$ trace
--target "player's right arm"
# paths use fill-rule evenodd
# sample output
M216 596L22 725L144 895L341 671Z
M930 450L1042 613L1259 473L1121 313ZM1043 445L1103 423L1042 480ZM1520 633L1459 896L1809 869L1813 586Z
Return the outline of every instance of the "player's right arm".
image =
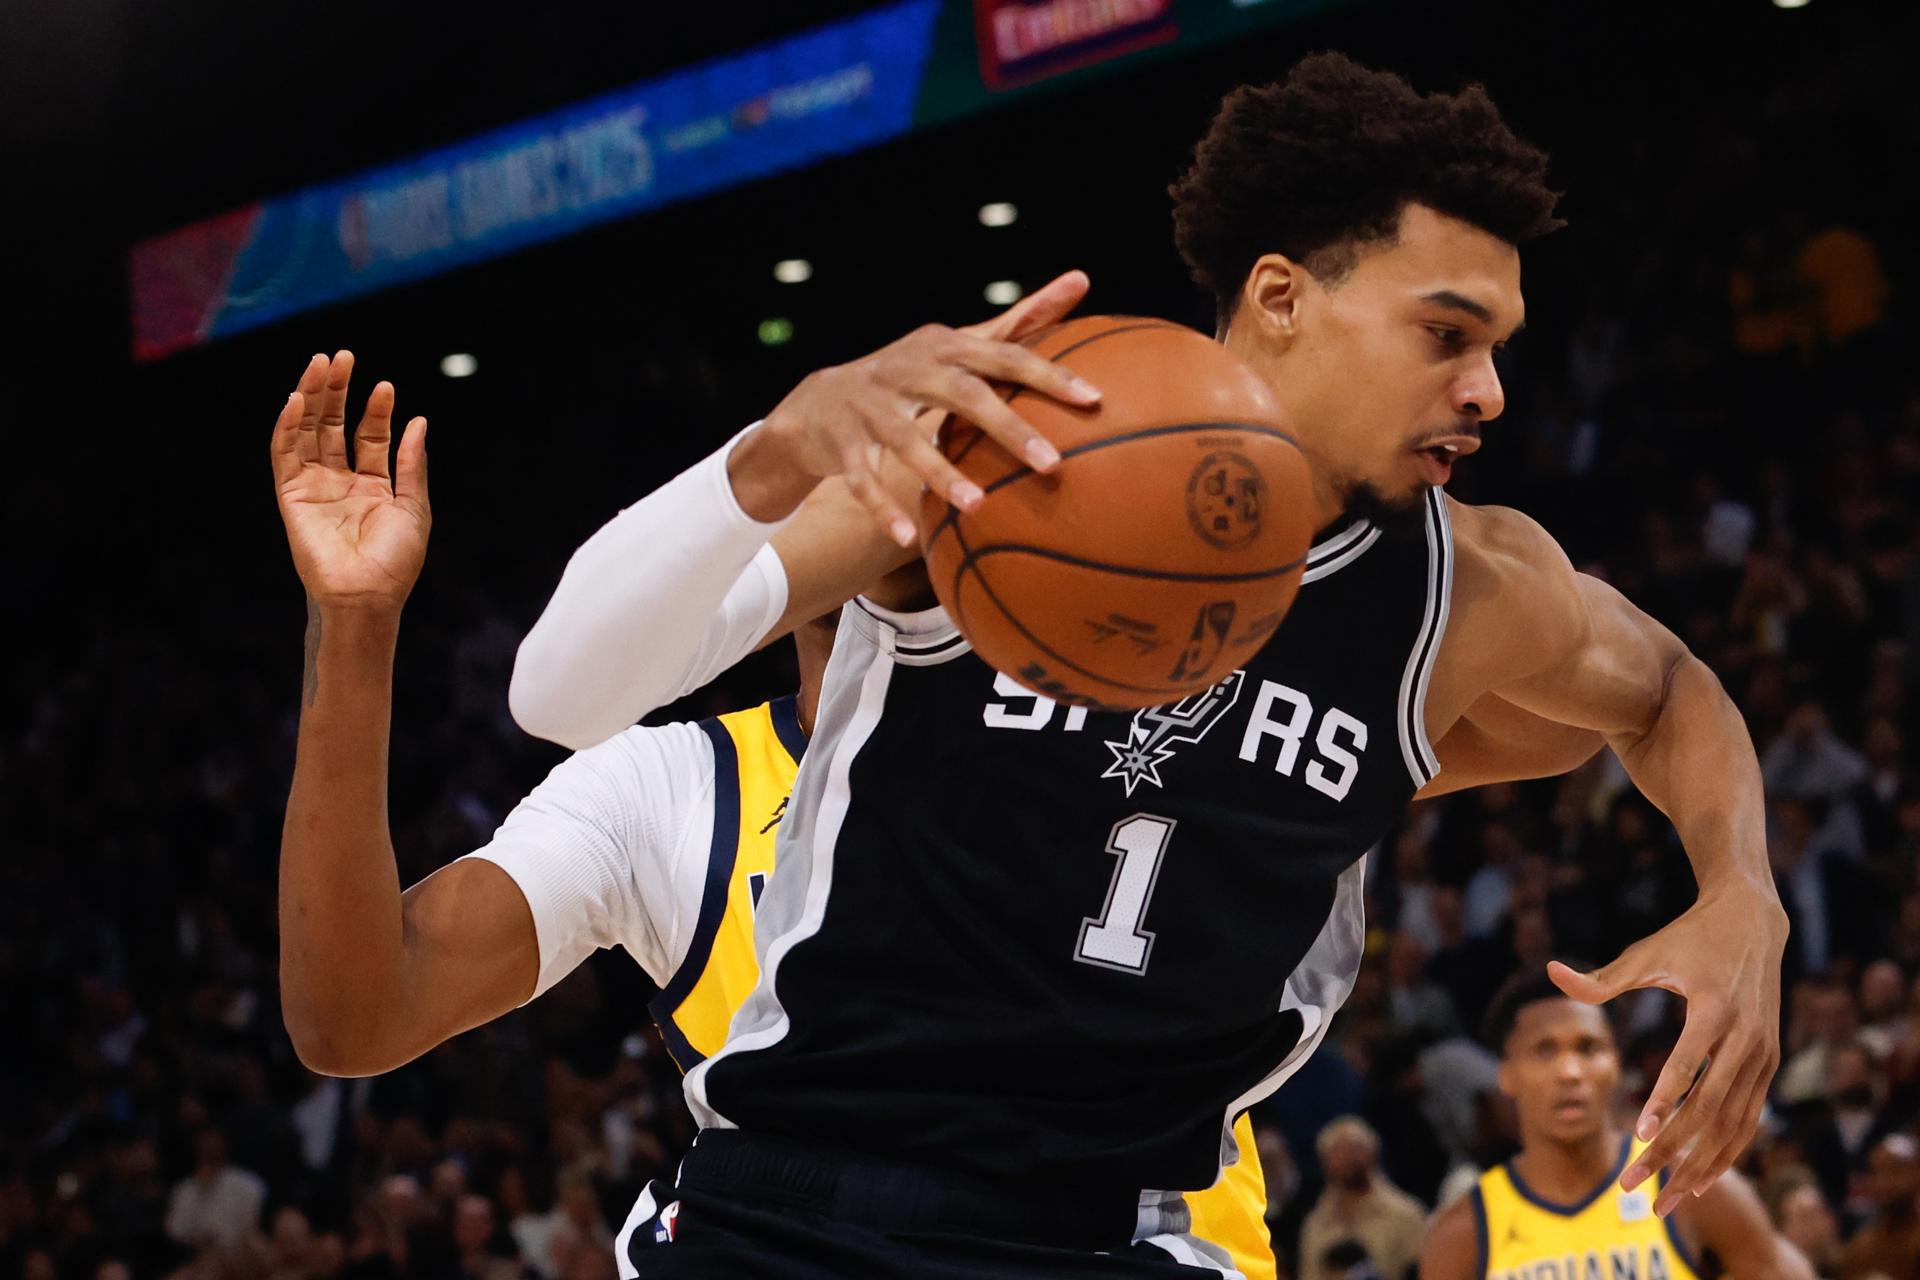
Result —
M279 891L282 1004L286 1023L299 1058L315 1071L357 1076L389 1069L454 1033L511 1008L532 989L537 952L531 916L502 870L484 867L465 868L404 899L387 825L387 756L394 658L401 610L424 561L429 530L424 419L409 424L388 475L393 387L377 385L356 435L354 464L348 461L344 414L352 358L345 352L332 361L316 355L276 422L271 448L277 498L297 570L307 591L309 617L296 763L283 827Z
M402 893L386 818L387 758L395 645L402 606L423 562L429 529L422 420L409 427L388 478L392 387L376 387L355 440L357 469L348 463L343 417L352 356L313 359L275 427L272 454L279 507L309 604L306 670L295 768L283 832L279 879L282 1004L286 1025L301 1061L325 1075L359 1076L388 1070L521 1004L567 973L595 948L621 942L662 981L688 900L698 905L698 889L678 882L702 869L686 854L692 809L711 802L711 759L695 726L648 730L572 758L512 813L487 849L449 865Z
M993 391L993 382L1023 385L1072 404L1091 404L1098 395L1064 368L1035 355L1014 340L1061 318L1085 296L1086 277L1071 271L986 324L958 330L928 325L864 358L809 374L766 418L720 451L617 516L577 550L546 609L520 647L508 696L513 717L529 732L577 749L606 739L652 710L701 686L754 648L849 600L909 558L915 527L907 515L923 483L968 510L982 498L933 445L930 430L946 412L959 413L1043 471L1057 464L1057 452Z
M1482 1280L1479 1230L1473 1194L1460 1197L1433 1217L1419 1257L1419 1280Z

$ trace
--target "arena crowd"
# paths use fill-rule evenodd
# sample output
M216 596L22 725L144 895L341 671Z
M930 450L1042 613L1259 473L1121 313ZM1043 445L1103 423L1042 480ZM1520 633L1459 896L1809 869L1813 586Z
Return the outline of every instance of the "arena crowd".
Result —
M0 826L7 834L0 953L0 1277L42 1280L596 1279L615 1275L611 1239L645 1180L669 1171L694 1134L673 1068L643 1013L648 982L624 956L603 953L538 1002L378 1079L323 1079L295 1059L276 1006L275 860L297 710L298 620L255 600L233 599L191 631L130 615L69 651L33 654L6 671ZM1920 1258L1920 797L1912 748L1920 723L1920 380L1894 357L1911 346L1912 263L1847 201L1734 203L1716 194L1776 161L1757 131L1711 121L1620 157L1618 180L1573 232L1585 282L1510 372L1509 413L1454 488L1465 501L1505 501L1536 514L1576 558L1675 629L1717 672L1747 717L1765 769L1771 859L1791 918L1781 1068L1761 1135L1742 1162L1781 1228L1829 1280L1913 1280ZM1603 961L1685 909L1694 887L1672 832L1606 753L1570 777L1417 803L1370 863L1370 941L1359 981L1323 1052L1256 1115L1282 1272L1302 1280L1405 1280L1430 1212L1511 1151L1514 1131L1477 1028L1492 991L1511 973L1561 955ZM544 597L474 584L408 621L394 752L393 822L404 884L478 845L559 755L518 733L504 707L512 652ZM1631 1109L1672 1044L1682 1012L1670 997L1641 992L1615 1008ZM779 693L794 677L774 660L710 688L675 714L708 715ZM528 531L539 566L501 580L538 582L565 554ZM739 422L709 423L716 444Z

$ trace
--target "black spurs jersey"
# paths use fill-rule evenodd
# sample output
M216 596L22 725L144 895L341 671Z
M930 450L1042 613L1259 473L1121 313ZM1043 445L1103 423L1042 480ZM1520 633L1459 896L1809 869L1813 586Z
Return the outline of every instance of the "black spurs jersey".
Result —
M1421 513L1389 530L1359 522L1315 546L1290 616L1244 670L1181 702L1128 715L1055 705L984 665L939 610L904 618L849 604L824 683L816 729L781 832L778 871L763 895L755 939L765 977L734 1020L727 1045L688 1076L688 1096L702 1123L1019 1182L1133 1193L1206 1188L1233 1157L1232 1119L1275 1089L1312 1051L1350 990L1361 956L1363 859L1437 767L1422 721L1425 689L1446 623L1452 550L1443 494L1430 494Z

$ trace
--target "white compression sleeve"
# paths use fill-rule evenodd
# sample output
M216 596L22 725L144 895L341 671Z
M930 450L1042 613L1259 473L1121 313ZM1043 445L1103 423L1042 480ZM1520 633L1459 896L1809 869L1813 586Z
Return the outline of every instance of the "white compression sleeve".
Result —
M630 727L643 715L702 686L750 652L786 609L787 577L768 540L781 524L756 522L739 507L727 475L725 461L743 434L608 522L574 553L550 602L518 650L509 691L510 711L523 730L579 751Z

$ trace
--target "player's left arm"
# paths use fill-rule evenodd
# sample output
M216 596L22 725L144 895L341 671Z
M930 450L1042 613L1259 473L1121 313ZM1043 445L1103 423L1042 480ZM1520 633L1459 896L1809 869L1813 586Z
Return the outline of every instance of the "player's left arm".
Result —
M1459 552L1453 601L1469 635L1455 638L1472 651L1486 693L1542 720L1597 734L1611 746L1640 790L1674 822L1692 866L1700 895L1685 914L1590 975L1554 963L1548 973L1572 998L1595 1004L1640 987L1663 987L1687 1000L1686 1024L1635 1128L1651 1145L1623 1176L1622 1186L1636 1188L1654 1169L1673 1168L1656 1208L1663 1214L1730 1167L1755 1130L1778 1059L1779 970L1788 927L1767 859L1760 769L1743 718L1712 673L1675 635L1601 580L1576 572L1563 551L1537 523L1515 511L1455 505Z
M1738 1173L1729 1170L1681 1209L1680 1224L1700 1244L1714 1253L1729 1280L1815 1280L1815 1273L1807 1259L1795 1246L1776 1231L1761 1200L1749 1182Z

